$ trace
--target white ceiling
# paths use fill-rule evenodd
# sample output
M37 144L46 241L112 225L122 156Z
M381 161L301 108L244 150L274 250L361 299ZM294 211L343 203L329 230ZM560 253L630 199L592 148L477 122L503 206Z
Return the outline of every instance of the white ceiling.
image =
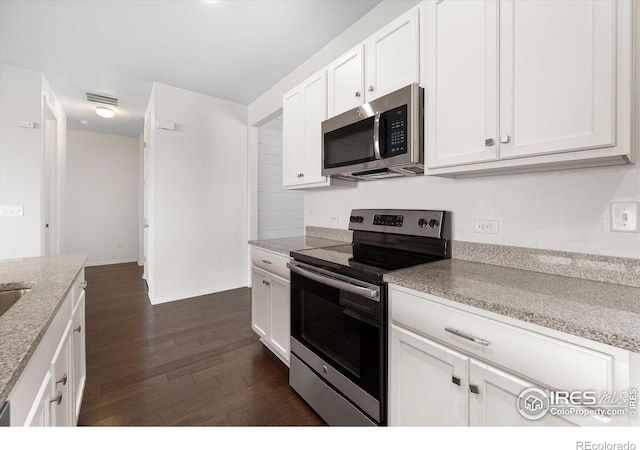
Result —
M153 82L159 82L245 104L249 104L374 7L382 0L228 0L217 2L206 1L126 0L0 0L0 61L42 71L65 109L69 128L132 136L138 136L142 129L144 114ZM95 104L84 100L85 90L117 97L120 101L116 118L103 120L94 113ZM82 119L89 121L87 125L79 124Z

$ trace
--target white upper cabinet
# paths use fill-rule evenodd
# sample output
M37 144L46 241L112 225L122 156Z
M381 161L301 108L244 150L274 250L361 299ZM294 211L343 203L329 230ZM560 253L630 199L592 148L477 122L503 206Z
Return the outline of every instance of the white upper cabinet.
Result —
M632 30L633 6L630 1L560 0L551 2L528 0L475 1L444 0L426 2L425 8L423 57L426 115L425 123L427 175L463 176L633 163L632 144Z
M408 85L419 81L420 54L419 49L419 8L414 8L394 21L371 37L365 42L366 56L366 89L365 98L367 102Z
M307 79L283 96L283 187L288 188L308 189L312 188L353 185L353 183L342 180L336 180L322 175L322 121L326 119L327 100L326 75L324 70Z
M359 45L327 66L328 87L328 116L331 117L361 105L364 100L364 50L363 45Z
M413 8L374 34L363 43L341 56L327 67L328 79L328 117L332 117L408 85L419 82L420 62L420 39L419 26L420 8Z
M437 167L498 159L496 140L498 132L498 113L497 108L498 78L497 53L498 47L497 25L498 13L496 1L462 0L458 1L428 2L425 27L427 36L424 54L428 62L425 68L425 114L428 133L426 133L427 160L430 167Z
M550 2L528 1L502 1L500 15L500 77L501 81L500 90L500 156L504 158L568 151L615 145L615 127L616 1L591 0Z

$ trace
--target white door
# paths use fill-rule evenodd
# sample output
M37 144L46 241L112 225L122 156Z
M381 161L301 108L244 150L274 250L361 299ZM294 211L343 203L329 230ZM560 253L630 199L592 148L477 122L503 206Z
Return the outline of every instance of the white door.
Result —
M419 82L420 55L419 50L419 8L414 8L375 34L365 42L366 56L366 66L365 101L368 102L383 95L387 94L410 84Z
M70 334L71 324L68 323L51 363L51 399L50 420L52 426L72 426L73 405L72 392L72 379L73 375L70 370L71 366L70 341Z
M72 316L71 336L72 348L72 372L71 381L73 384L71 389L73 396L73 413L72 417L74 426L77 423L81 407L86 377L86 364L85 313L85 291L83 290L80 295L77 305Z
M51 387L51 373L47 371L39 389L31 409L28 414L24 426L27 427L45 427L50 425L50 411L51 405L50 401L51 397L50 395Z
M58 201L57 162L58 158L57 139L57 119L49 107L45 95L44 100L45 109L44 122L44 164L43 197L43 209L44 215L43 220L42 255L55 255L59 254L59 235L60 231L58 225Z
M390 367L389 423L393 426L468 426L468 357L395 325L391 325Z
M252 328L261 338L268 339L269 334L270 310L270 284L269 275L265 272L256 268L252 268L251 308L251 320Z
M496 1L456 0L445 0L441 2L428 2L426 6L425 35L425 123L426 129L425 133L427 168L433 168L494 160L497 160L498 130L498 62L497 58L498 40L497 28L498 10Z
M328 107L327 116L331 117L359 106L364 102L364 53L363 46L359 45L336 60L331 63L327 68L328 92Z
M285 94L283 101L283 187L294 187L301 183L302 169L302 157L304 149L304 135L303 127L304 123L303 114L303 95L301 89L297 88Z
M290 339L290 282L272 274L270 281L270 304L271 308L270 321L270 342L272 346L287 362L289 361Z
M304 119L303 139L304 145L302 181L305 184L324 183L327 178L321 175L322 165L322 135L321 124L326 118L326 72L322 71L309 79L302 85L303 97L303 115Z
M501 43L500 48L500 92L501 134L500 157L504 158L553 153L615 145L616 2L596 0L568 0L548 2L542 1L501 1L500 22Z
M150 132L149 134L150 122L149 113L146 113L143 136L143 275L143 279L148 280L148 259L149 237L149 203L150 199L149 194L149 164L150 142Z

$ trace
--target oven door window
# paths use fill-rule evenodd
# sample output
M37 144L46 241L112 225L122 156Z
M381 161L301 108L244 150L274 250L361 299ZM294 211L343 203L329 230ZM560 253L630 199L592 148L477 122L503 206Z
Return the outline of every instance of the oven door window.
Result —
M292 273L292 335L303 344L376 399L380 397L381 350L380 317L380 304L320 283Z
M374 117L372 117L324 134L324 168L331 168L340 167L375 160L374 145L373 139L374 131Z

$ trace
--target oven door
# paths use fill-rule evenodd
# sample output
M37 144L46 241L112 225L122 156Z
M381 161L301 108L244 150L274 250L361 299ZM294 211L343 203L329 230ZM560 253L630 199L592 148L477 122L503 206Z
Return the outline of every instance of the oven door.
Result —
M291 271L291 351L344 396L377 422L384 421L384 410L386 370L385 352L386 344L386 307L384 287L363 282L303 263L295 262L289 264Z

